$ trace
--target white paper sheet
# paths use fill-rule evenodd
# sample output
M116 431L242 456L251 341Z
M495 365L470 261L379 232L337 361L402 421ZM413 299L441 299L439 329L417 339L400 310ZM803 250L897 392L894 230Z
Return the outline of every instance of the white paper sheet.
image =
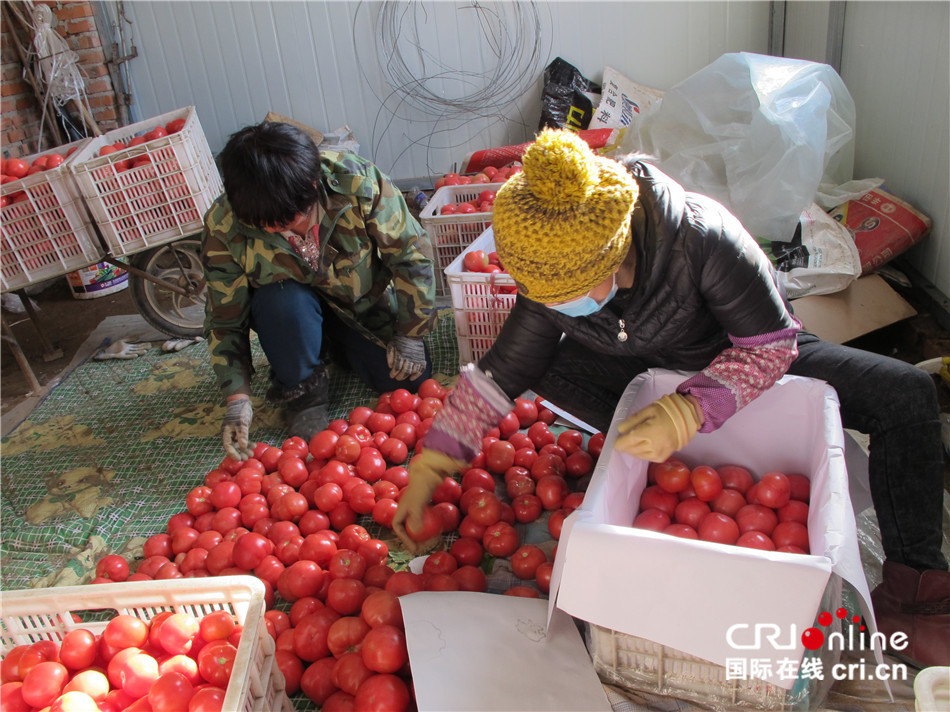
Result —
M611 706L594 669L581 636L572 618L558 609L547 624L547 601L485 593L457 592L419 592L400 597L418 709L422 712L491 712L589 710L610 710Z

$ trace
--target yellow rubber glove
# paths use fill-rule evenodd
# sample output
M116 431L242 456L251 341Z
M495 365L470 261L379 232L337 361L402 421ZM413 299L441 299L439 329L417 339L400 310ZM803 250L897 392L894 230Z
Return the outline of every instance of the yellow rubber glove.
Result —
M621 422L618 427L619 435L615 442L616 449L648 461L663 462L689 442L702 425L703 417L698 405L694 405L695 399L676 393L662 396L662 397Z
M423 542L416 542L406 533L405 524L407 519L416 530L421 529L423 509L430 504L433 492L445 479L461 469L466 463L434 450L424 450L411 461L409 465L409 483L399 499L398 507L393 519L392 528L408 551L413 554L419 555L434 548L441 539L440 535Z

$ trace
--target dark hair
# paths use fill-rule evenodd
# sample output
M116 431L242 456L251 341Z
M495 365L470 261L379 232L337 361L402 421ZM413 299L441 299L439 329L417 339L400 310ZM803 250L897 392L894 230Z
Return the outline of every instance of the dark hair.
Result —
M255 125L248 126L231 135L220 156L225 191L236 216L243 222L256 227L291 223L296 215L306 212L316 203L322 192L320 153L314 141L303 131L289 124L278 122L263 122Z

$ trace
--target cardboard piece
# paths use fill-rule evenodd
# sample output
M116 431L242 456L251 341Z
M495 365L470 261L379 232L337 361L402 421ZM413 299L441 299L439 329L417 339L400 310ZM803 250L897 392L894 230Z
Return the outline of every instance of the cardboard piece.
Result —
M791 302L795 314L802 322L805 329L830 342L841 344L878 329L916 315L916 310L888 285L882 277L873 274L860 277L843 290L830 294L805 296Z
M324 138L323 133L307 125L272 111L265 116L265 121L270 122L277 122L286 123L292 125L308 134L318 146L323 142Z
M583 504L565 520L553 572L549 609L557 608L591 623L667 646L722 666L734 659L769 661L757 677L789 690L796 681L781 670L781 660L801 661L805 648L799 636L814 624L822 598L833 574L850 583L860 599L861 612L874 632L868 585L862 567L845 463L845 447L836 394L825 382L788 375L732 417L716 432L699 434L677 455L690 465L731 463L746 466L757 478L769 470L804 473L812 482L808 524L811 555L768 552L680 538L631 527L647 478L647 462L612 449L620 420L669 392L691 373L652 369L633 380L621 398ZM758 625L774 625L791 644L781 650L767 644L744 650L733 645L737 624L747 633Z
M468 710L473 712L591 710L609 712L611 706L592 665L577 627L567 614L558 611L546 624L547 601L485 593L439 591L408 594L400 597L418 711L450 712Z

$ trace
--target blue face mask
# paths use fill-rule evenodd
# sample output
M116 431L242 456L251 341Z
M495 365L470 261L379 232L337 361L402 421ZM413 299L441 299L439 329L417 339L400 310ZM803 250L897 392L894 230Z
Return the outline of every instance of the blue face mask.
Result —
M552 305L547 307L562 314L573 317L581 317L590 315L598 311L614 297L618 290L618 286L615 273L613 277L611 290L605 298L599 302L588 295L579 298L569 302L557 305Z

